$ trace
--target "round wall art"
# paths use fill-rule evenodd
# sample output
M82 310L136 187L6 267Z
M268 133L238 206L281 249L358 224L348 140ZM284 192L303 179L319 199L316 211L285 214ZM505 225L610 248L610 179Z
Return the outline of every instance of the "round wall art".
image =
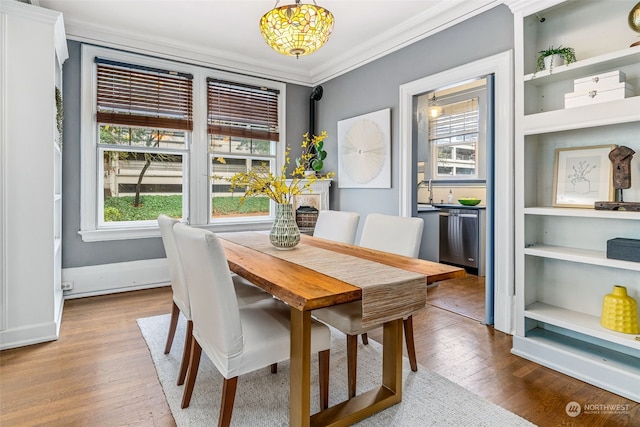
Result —
M338 123L338 131L339 169L338 180L340 188L390 188L390 139L389 135L390 115L390 110L386 109L349 119L343 120Z

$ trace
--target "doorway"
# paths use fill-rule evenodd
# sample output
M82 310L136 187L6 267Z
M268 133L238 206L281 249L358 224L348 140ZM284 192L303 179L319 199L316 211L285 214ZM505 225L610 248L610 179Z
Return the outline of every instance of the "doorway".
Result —
M513 86L512 51L499 54L405 84L400 87L400 193L400 214L404 216L415 216L417 212L417 147L413 144L415 128L414 123L414 96L474 80L480 76L495 75L495 151L486 156L492 159L491 165L493 172L492 190L487 193L487 215L492 218L486 232L488 250L485 263L486 271L486 282L492 289L485 294L496 302L493 306L486 304L486 317L492 316L495 329L512 334L513 328L512 310L514 290L514 274L513 241L514 235L513 216ZM492 223L501 224L500 228L493 228Z

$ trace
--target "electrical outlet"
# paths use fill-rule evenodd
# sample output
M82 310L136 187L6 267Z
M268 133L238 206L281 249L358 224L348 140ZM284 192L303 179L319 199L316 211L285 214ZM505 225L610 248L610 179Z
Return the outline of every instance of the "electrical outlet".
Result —
M73 281L63 281L61 285L62 290L64 291L68 291L73 289Z

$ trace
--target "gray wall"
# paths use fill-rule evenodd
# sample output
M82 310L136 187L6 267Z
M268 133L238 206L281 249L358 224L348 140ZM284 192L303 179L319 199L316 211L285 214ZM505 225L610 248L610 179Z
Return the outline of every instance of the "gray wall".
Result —
M513 48L513 16L508 7L501 5L462 23L422 40L355 70L331 80L323 84L324 94L318 109L317 131L326 130L330 136L325 142L328 156L325 162L325 170L338 170L337 147L337 121L387 108L391 108L391 179L391 189L338 189L339 176L332 186L331 203L333 209L359 212L362 218L372 212L399 214L399 195L398 191L399 177L399 86L403 84Z
M63 165L63 215L62 268L69 268L166 257L161 238L96 242L83 242L78 232L80 228L80 113L81 91L81 43L68 40L69 59L65 62L63 70L64 134ZM286 127L287 143L292 146L292 158L296 157L303 134L307 131L309 98L312 88L297 85L287 84L287 104Z
M363 217L370 212L397 214L399 201L398 186L398 146L399 128L398 119L399 85L513 48L513 17L508 7L501 5L476 17L443 31L323 84L324 96L317 104L316 131L326 130L330 136L325 142L328 154L324 169L336 171L338 167L337 150L337 121L391 107L392 173L391 189L338 189L338 176L331 187L331 208L359 212ZM80 43L68 41L70 58L64 63L64 110L63 201L63 268L68 268L165 257L161 238L84 243L78 233L80 225ZM311 88L287 84L287 142L292 148L292 159L297 156L302 135L307 131L309 97Z

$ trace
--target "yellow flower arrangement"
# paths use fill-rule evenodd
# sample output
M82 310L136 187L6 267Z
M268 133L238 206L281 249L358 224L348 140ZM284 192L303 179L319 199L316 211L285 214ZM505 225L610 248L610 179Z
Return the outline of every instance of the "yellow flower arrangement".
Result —
M295 195L302 194L304 190L311 191L311 187L316 181L330 179L336 175L333 171L325 174L305 175L305 164L300 161L288 178L286 172L287 168L290 163L290 147L286 147L285 152L285 161L281 168L280 174L276 175L271 171L267 163L262 163L246 172L239 172L230 177L213 177L225 180L231 184L230 192L239 188L244 189L244 194L240 199L241 204L247 197L266 196L275 202L281 204L291 204ZM307 134L305 134L302 146L303 150L309 142ZM215 159L221 163L226 163L224 158L219 157ZM326 138L326 131L320 136L314 136L314 138Z

